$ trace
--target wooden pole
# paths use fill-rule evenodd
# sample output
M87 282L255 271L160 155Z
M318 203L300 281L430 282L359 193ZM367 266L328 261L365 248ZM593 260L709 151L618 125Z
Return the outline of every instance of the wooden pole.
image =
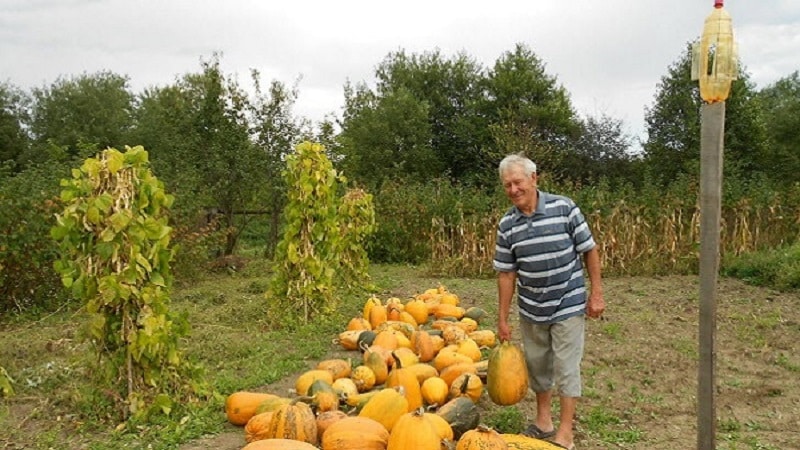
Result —
M697 411L698 421L697 450L714 450L716 430L715 373L716 297L719 262L723 145L725 110L725 101L709 104L704 104L701 108L701 172L700 195L701 220L700 225L700 260L699 273L700 279L698 397Z

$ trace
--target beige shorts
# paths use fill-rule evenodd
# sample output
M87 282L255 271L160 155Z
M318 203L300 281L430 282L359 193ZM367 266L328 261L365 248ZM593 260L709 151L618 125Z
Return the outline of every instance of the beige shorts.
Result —
M556 387L558 395L568 397L581 397L581 383L580 366L584 349L585 314L580 314L559 322L548 324L534 324L525 320L520 320L520 325L529 378L529 385L533 391L539 393L548 391Z

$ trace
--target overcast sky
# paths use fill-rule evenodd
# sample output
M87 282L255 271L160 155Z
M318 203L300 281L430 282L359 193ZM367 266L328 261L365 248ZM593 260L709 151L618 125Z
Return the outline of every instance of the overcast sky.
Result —
M683 52L686 43L701 35L704 18L713 10L713 0L572 0L479 1L409 0L401 1L231 0L0 0L0 80L24 89L49 85L59 77L107 70L129 76L132 91L169 84L182 74L200 71L200 61L220 52L223 73L236 75L245 83L251 68L259 69L265 81L276 79L290 86L301 76L295 113L316 121L331 113L341 116L345 81L374 83L374 69L388 53L402 49L411 54L439 49L446 58L463 51L487 68L518 42L528 45L569 93L576 110L583 115L605 114L623 120L628 134L644 138L644 108L651 105L660 79ZM800 0L725 0L725 7L732 17L741 60L759 89L800 69Z

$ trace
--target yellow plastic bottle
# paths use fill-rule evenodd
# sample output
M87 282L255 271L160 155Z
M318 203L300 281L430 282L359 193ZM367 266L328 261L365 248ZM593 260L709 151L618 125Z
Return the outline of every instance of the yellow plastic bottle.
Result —
M693 49L692 68L693 79L699 79L701 97L708 103L713 103L727 100L730 90L731 82L738 77L738 49L733 37L732 18L723 6L723 0L715 0L713 12L706 18L703 33L699 43L695 44Z

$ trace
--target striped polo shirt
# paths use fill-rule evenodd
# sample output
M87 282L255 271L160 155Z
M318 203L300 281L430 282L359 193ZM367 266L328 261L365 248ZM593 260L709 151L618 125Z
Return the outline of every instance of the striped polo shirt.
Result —
M519 311L522 318L537 323L554 323L585 312L586 292L581 254L590 250L596 246L589 228L580 210L572 200L566 197L539 191L537 206L532 216L525 216L515 205L502 217L498 225L495 254L493 264L497 272L517 272L517 287Z

